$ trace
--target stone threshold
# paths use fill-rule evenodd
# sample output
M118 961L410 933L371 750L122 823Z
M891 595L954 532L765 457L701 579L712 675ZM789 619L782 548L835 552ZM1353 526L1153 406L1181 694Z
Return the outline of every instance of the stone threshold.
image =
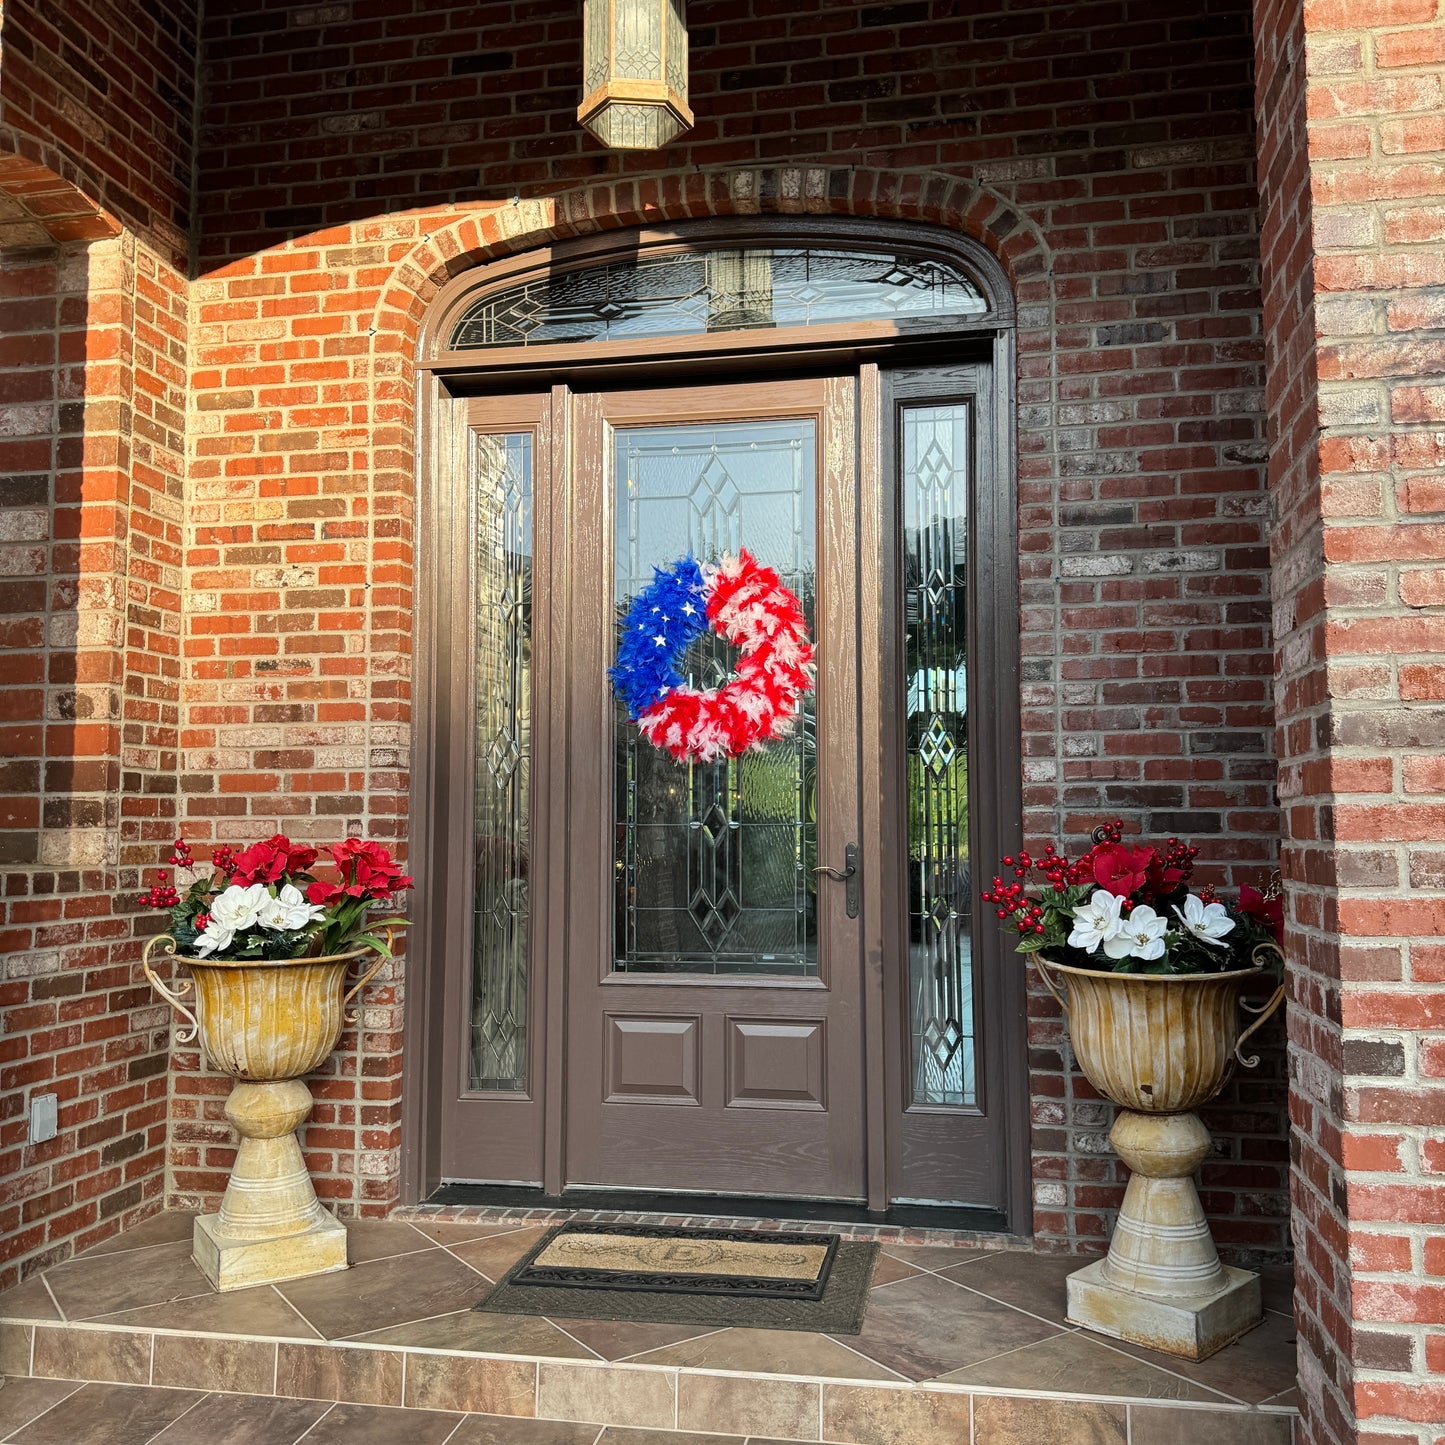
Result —
M519 1443L533 1438L523 1420L767 1437L768 1441L827 1442L831 1445L1004 1445L1024 1441L1086 1442L1102 1445L1293 1445L1298 1413L1290 1407L1133 1398L1125 1396L798 1375L448 1350L405 1345L168 1330L98 1322L62 1323L11 1318L0 1323L0 1363L9 1375L288 1397L511 1417L519 1422Z

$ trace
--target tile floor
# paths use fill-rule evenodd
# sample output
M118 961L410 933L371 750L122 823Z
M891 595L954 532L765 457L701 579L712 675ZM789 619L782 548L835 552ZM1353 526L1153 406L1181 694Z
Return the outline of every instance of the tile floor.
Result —
M734 1432L717 1438L865 1439L869 1428L847 1416L909 1402L909 1386L970 1413L974 1442L996 1438L979 1417L1062 1397L1098 1401L1094 1433L1059 1439L1152 1441L1148 1417L1159 1416L1159 1442L1183 1442L1183 1416L1199 1417L1201 1440L1215 1408L1266 1406L1230 1426L1241 1445L1287 1443L1296 1365L1287 1269L1265 1275L1265 1324L1208 1361L1193 1364L1094 1335L1064 1323L1064 1278L1078 1260L1011 1251L885 1242L859 1336L483 1314L471 1308L546 1228L514 1221L365 1221L348 1224L353 1268L343 1273L217 1295L190 1261L191 1216L166 1213L0 1296L0 1369L43 1378L10 1381L4 1394L21 1387L44 1400L68 1380L108 1382L72 1387L33 1420L18 1424L0 1403L1 1440L127 1445L143 1442L267 1445L347 1439L354 1445L388 1438L386 1407L409 1406L407 1445L439 1441L591 1445L604 1423L603 1445L654 1445L678 1425ZM112 1418L94 1400L120 1386L113 1431L87 1434L66 1419ZM483 1417L536 1415L550 1420L513 1420L497 1435ZM830 1435L830 1408L850 1431Z
M46 1379L7 1379L0 1391L0 1440L18 1445L399 1445L577 1445L796 1445L754 1437L577 1424L475 1414L370 1406L317 1400Z
M351 1271L217 1296L190 1258L190 1215L164 1214L0 1297L0 1318L103 1323L293 1341L329 1340L582 1361L606 1360L857 1380L928 1381L1176 1400L1292 1404L1295 1368L1287 1270L1265 1276L1266 1323L1210 1360L1190 1363L1090 1334L1064 1322L1064 1277L1079 1264L1074 1258L972 1249L884 1244L861 1335L834 1337L801 1332L605 1322L475 1313L471 1306L543 1233L543 1226L362 1221L349 1224Z

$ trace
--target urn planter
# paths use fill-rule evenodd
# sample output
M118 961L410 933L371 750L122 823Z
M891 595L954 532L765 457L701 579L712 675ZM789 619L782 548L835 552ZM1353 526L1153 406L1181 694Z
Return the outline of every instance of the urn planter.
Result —
M1091 1085L1121 1108L1109 1140L1132 1172L1106 1257L1072 1274L1067 1280L1068 1320L1107 1335L1194 1360L1205 1359L1262 1321L1259 1275L1221 1264L1192 1177L1210 1149L1210 1135L1194 1111L1218 1095L1236 1067L1258 1065L1241 1047L1283 1001L1283 986L1258 1009L1244 1000L1265 972L1264 965L1213 974L1133 974L1086 970L1037 956L1043 980L1065 1010L1074 1054ZM1241 1009L1255 1019L1242 1028Z
M334 1049L345 1023L354 1021L346 1007L387 960L367 947L336 955L278 960L190 958L176 955L174 938L160 934L147 942L142 963L149 982L187 1022L176 1034L178 1043L198 1039L209 1065L236 1080L226 1104L226 1117L239 1134L239 1146L219 1212L197 1217L193 1235L194 1260L216 1289L225 1291L347 1268L346 1228L318 1200L295 1133L311 1111L313 1098L303 1078L321 1066ZM157 953L179 957L191 975L168 986L154 971L152 960ZM348 990L345 980L350 967L372 959Z

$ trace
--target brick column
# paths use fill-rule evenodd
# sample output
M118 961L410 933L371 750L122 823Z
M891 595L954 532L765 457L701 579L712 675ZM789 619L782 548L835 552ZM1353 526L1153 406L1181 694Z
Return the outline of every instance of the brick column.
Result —
M1442 101L1445 25L1438 0L1257 0L1257 100L1268 372L1278 735L1289 907L1294 1224L1305 1438L1314 1442L1435 1442L1445 1411L1445 1015L1445 477L1445 106Z

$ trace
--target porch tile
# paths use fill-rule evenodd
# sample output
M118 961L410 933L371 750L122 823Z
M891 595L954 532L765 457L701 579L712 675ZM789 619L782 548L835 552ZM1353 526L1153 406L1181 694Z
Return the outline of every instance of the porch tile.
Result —
M101 1317L97 1322L132 1327L144 1327L210 1334L254 1335L271 1338L316 1339L321 1337L272 1286L264 1285L223 1294L213 1293L119 1312Z
M1260 1271L1262 1301L1265 1308L1293 1317L1294 1301L1294 1270L1292 1265L1265 1266Z
M146 1445L155 1435L204 1398L199 1392L126 1386L106 1383L87 1383L9 1438L20 1445Z
M594 1445L599 1433L599 1426L566 1422L483 1415L473 1415L466 1418L446 1445Z
M23 1324L0 1320L0 1376L26 1376L31 1373L30 1365L34 1327L27 1323Z
M334 1345L279 1344L276 1364L275 1393L280 1395L381 1406L402 1406L403 1357L397 1352L382 1350L364 1350Z
M899 1380L900 1375L826 1335L797 1331L731 1328L636 1356L635 1362L708 1369L866 1380Z
M822 1432L824 1440L847 1440L863 1445L968 1445L971 1440L971 1396L964 1394L833 1384L824 1384L822 1394ZM1031 1440L1029 1445L1045 1445Z
M16 1287L0 1294L0 1318L10 1319L59 1321L62 1316L41 1278L35 1277Z
M153 1445L293 1445L330 1408L325 1402L228 1394L210 1394L155 1437Z
M682 1375L678 1381L677 1428L698 1431L725 1422L733 1431L746 1435L772 1435L807 1441L819 1439L820 1407L820 1385L798 1381L733 1378L716 1375Z
M536 1412L538 1365L527 1361L489 1360L463 1356L414 1354L407 1358L404 1404L409 1407L445 1411L450 1410L509 1416L532 1417Z
M977 1387L1013 1388L1087 1395L1135 1396L1146 1399L1172 1399L1223 1402L1225 1397L1139 1359L1111 1349L1084 1333L1069 1333L1015 1350L940 1377L942 1382Z
M695 1340L719 1332L714 1326L657 1324L641 1322L617 1322L554 1317L553 1322L580 1341L600 1357L610 1360L630 1359L690 1340Z
M212 1288L190 1257L190 1242L179 1242L96 1256L87 1255L50 1269L45 1277L67 1319L86 1320L128 1309L212 1293Z
M1266 1311L1263 1324L1205 1361L1191 1362L1125 1342L1109 1340L1112 1347L1183 1376L1232 1399L1255 1405L1295 1385L1297 1372L1294 1320Z
M871 1292L861 1334L843 1340L852 1348L911 1380L926 1380L1063 1332L1058 1328L988 1298L962 1290L954 1282L924 1274Z
M976 1395L974 1399L974 1422L973 1445L1015 1445L1026 1440L1032 1445L1125 1445L1128 1438L1127 1408L1122 1405L1039 1400L1016 1397Z
M81 1257L86 1259L165 1243L188 1242L193 1238L195 1211L167 1211L152 1216L146 1220L85 1251Z
M1000 1252L995 1250L931 1245L911 1245L884 1243L881 1247L883 1254L922 1270L940 1270L961 1264L972 1263L991 1257Z
M361 1335L355 1338L370 1344L392 1344L400 1346L573 1359L598 1359L595 1353L544 1318L536 1316L489 1314L469 1309ZM485 1290L485 1283L476 1281Z
M1216 1445L1225 1439L1232 1445L1291 1445L1292 1418L1286 1415L1238 1412L1227 1414L1213 1411L1131 1406L1131 1445Z
M880 1252L876 1260L870 1287L876 1287L919 1274L920 1270L916 1267L885 1252Z
M406 1411L362 1404L339 1403L332 1406L304 1437L304 1445L396 1445L403 1440L408 1445L445 1445L463 1417L457 1414L417 1410Z
M1017 1253L1000 1253L974 1263L966 1263L940 1271L941 1276L967 1288L1061 1326L1066 1324L1066 1277L1090 1262L1075 1256L1038 1255Z
M152 1341L150 1332L114 1332L70 1329L64 1326L37 1326L34 1344L32 1372L35 1376L137 1385L149 1383Z
M151 1385L240 1393L272 1395L275 1377L277 1345L271 1341L160 1335L154 1338Z
M454 1247L452 1252L495 1283L539 1241L550 1226L529 1226L508 1233L491 1236Z
M408 1219L401 1221L421 1233L434 1243L450 1248L458 1244L502 1234L512 1233L522 1227L514 1223L479 1222L471 1223L457 1221L433 1222L416 1219Z
M334 1339L469 1308L484 1294L486 1286L472 1270L444 1250L434 1248L403 1256L357 1265L346 1271L280 1284L275 1287L324 1337Z
M12 1377L6 1378L0 1392L0 1439L7 1437L82 1387L83 1382Z
M671 1429L675 1421L676 1377L670 1372L564 1364L542 1364L539 1368L537 1413L544 1418Z
M422 1249L434 1248L436 1242L421 1235L409 1225L401 1221L378 1220L344 1220L347 1237L348 1258L352 1265L416 1252Z

